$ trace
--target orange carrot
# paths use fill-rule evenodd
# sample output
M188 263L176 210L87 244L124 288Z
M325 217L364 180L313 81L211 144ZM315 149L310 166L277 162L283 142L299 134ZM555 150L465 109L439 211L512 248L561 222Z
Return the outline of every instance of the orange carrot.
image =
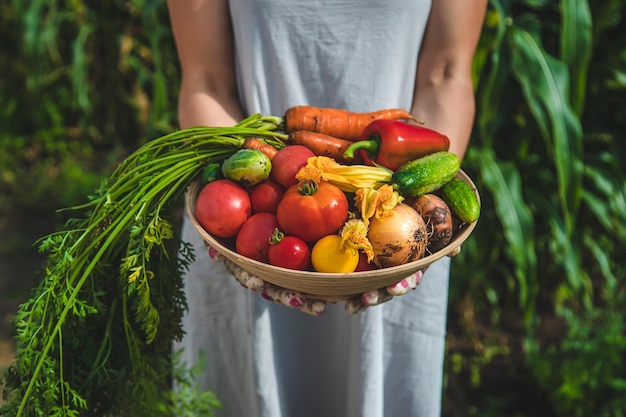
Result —
M257 138L251 137L247 137L244 141L242 148L247 149L252 149L262 151L271 161L278 151L279 150L272 145L262 141Z
M288 140L290 144L305 146L318 156L326 156L332 158L338 162L344 162L353 163L358 162L354 159L346 160L343 155L347 148L354 143L354 142L315 132L307 131L294 131L289 134L289 138Z
M290 133L296 131L312 131L351 141L357 141L361 139L361 133L368 124L377 119L397 119L416 120L408 111L401 109L387 109L364 113L354 112L342 109L328 108L309 106L295 106L288 109L284 116L284 122L285 132Z

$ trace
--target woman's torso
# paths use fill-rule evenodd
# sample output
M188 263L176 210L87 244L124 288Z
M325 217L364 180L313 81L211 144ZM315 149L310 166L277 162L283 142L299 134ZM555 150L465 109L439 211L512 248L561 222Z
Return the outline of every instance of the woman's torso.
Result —
M358 111L367 111L390 107L410 109L413 93L417 58L430 7L430 0L229 0L235 33L236 55L241 98L246 112L280 115L291 105L309 105L342 108Z

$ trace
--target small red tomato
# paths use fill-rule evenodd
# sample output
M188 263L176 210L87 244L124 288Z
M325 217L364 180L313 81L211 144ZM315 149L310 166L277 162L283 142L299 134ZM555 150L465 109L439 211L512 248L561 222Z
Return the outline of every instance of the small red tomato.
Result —
M225 179L221 179L209 183L202 188L197 198L195 208L195 215L200 225L208 232L218 237L226 238L230 238L235 236L243 224L251 214L251 205L249 196L246 190L235 182Z
M311 150L304 146L300 145L289 145L279 150L273 158L272 161L272 168L270 176L274 181L286 188L288 188L298 182L295 177L295 176L301 168L307 164L308 158L316 156Z
M310 249L306 243L300 238L293 236L285 236L279 229L275 229L271 239L268 255L269 264L276 266L296 270L308 270L311 263L311 256Z
M283 187L271 179L266 179L249 190L252 210L252 213L258 213L262 212L275 214L278 205L285 191Z
M270 245L270 239L274 231L278 226L277 220L275 215L268 213L258 213L252 215L242 226L236 238L235 247L237 253L247 257L258 261L267 263L268 259L268 252Z

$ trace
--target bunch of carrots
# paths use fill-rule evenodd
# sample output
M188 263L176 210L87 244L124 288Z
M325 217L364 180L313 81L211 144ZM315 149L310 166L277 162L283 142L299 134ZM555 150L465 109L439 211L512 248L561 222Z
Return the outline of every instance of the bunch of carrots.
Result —
M361 163L359 159L346 159L343 153L356 141L361 140L363 129L372 122L381 119L418 121L406 110L396 108L379 110L370 112L353 112L349 110L308 106L295 106L288 109L282 119L281 126L286 134L283 138L287 144L304 146L310 149L316 155L329 157L340 163L349 164ZM259 141L249 140L243 147L259 149L271 158L278 151L275 147Z

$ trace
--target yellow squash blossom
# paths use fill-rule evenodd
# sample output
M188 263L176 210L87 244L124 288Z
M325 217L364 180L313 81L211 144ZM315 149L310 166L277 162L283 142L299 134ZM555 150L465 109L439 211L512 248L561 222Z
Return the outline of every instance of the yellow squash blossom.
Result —
M367 256L368 262L371 262L374 257L373 247L367 237L368 228L362 220L358 219L349 219L344 225L340 233L341 239L341 246L347 248L358 250L362 250Z
M377 189L363 188L356 191L355 198L355 204L360 213L365 226L369 226L369 219L373 217L381 218L387 216L397 205L403 201L403 198L398 192L394 191L391 185L386 184Z
M331 158L323 156L309 157L306 165L297 173L296 177L299 181L306 180L312 180L318 182L322 180L326 181L336 186L345 192L355 192L359 189L364 188L368 188L377 189L386 184L390 183L393 172L390 170L381 166L349 165L344 165L340 164Z

